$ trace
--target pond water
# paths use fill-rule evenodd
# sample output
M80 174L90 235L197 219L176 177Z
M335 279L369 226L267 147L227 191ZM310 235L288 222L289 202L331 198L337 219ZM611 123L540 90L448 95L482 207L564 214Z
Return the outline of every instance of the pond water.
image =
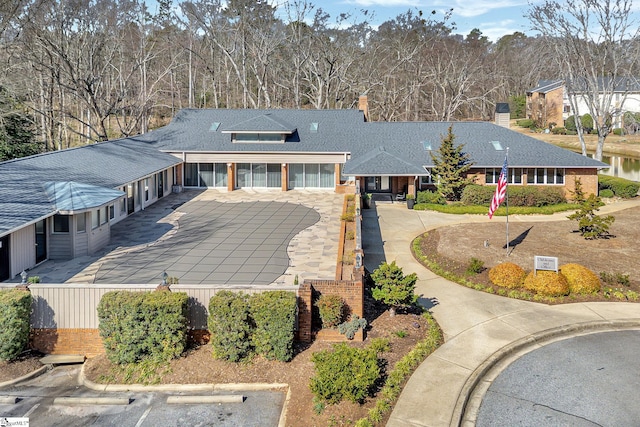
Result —
M618 177L640 182L640 158L628 157L604 153L602 161L608 164L612 167L600 170L600 174Z

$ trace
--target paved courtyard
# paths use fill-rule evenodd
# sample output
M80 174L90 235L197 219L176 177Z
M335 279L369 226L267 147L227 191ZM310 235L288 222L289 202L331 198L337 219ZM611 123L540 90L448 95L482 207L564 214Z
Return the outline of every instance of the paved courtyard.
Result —
M294 191L284 192L240 190L229 193L215 190L198 191L194 190L168 196L149 207L112 226L112 235L110 245L95 256L77 258L70 261L48 261L29 272L30 276L38 275L43 283L72 283L131 284L160 283L163 272L178 278L181 284L265 284L276 283L293 284L296 274L300 282L306 278L331 279L335 277L340 221L344 196L336 193L312 191Z

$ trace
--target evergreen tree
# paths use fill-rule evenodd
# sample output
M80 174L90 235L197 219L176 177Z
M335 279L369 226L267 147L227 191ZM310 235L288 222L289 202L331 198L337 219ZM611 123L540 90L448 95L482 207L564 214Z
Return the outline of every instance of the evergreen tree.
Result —
M454 146L455 136L452 131L452 124L448 129L448 134L443 138L436 154L432 152L431 156L434 166L432 169L432 174L437 183L437 191L448 200L460 200L464 187L472 182L465 176L471 167L472 163L468 154L463 152L464 144Z
M3 161L32 155L41 152L42 145L35 142L33 122L27 114L21 111L19 103L9 95L5 88L0 87L0 161Z
M587 198L582 201L579 209L567 218L578 222L579 231L584 238L589 240L601 238L607 238L611 236L608 231L611 224L615 221L614 217L610 215L602 217L595 213L604 204L599 197L594 194L590 194Z
M390 315L394 316L396 307L408 306L414 304L417 300L418 296L414 293L416 283L418 278L415 272L405 276L401 268L394 261L390 264L384 262L370 275L375 284L372 290L372 295L375 300L391 306Z

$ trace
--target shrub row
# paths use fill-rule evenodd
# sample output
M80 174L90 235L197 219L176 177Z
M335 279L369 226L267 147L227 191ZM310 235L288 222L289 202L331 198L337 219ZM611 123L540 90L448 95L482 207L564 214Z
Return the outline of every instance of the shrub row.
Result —
M254 352L262 355L269 360L290 361L293 356L293 345L295 329L295 315L297 306L295 293L284 291L273 291L260 293L249 296L229 291L220 291L210 299L208 325L211 336L211 343L216 357L232 361L238 361L247 357Z
M523 288L540 295L552 297L562 296L570 294L586 294L598 292L601 288L601 283L599 277L589 269L579 264L571 263L560 266L558 274L554 271L540 271L527 273L519 266L508 261L495 266L489 272L489 278L493 284L510 289Z
M507 190L509 205L514 206L537 207L553 205L565 203L566 199L561 189L556 187L536 186L510 186ZM466 205L478 205L489 206L492 198L495 192L495 186L468 185L464 190L461 198L461 202Z
M30 291L15 289L0 291L0 325L3 325L0 329L0 360L10 361L17 357L25 348L28 342L30 327L30 318L32 297Z
M98 304L99 330L103 341L107 356L111 362L118 364L134 363L147 359L167 361L180 356L186 347L187 327L187 304L188 298L187 293L163 291L148 292L115 291L105 293Z
M598 176L599 191L606 190L611 190L615 196L625 198L631 198L635 197L640 189L640 183L628 180L623 178L600 175Z

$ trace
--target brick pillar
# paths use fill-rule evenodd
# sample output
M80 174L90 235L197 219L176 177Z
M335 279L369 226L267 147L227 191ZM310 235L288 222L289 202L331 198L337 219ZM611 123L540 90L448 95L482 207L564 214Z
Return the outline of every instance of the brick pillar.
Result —
M407 177L408 184L407 189L407 194L416 195L416 179L415 181L414 177Z
M227 185L227 189L229 192L234 191L235 187L235 163L227 163L227 179L228 183Z
M281 166L281 189L284 193L284 191L288 191L288 168L286 163L282 163Z
M303 342L311 342L312 340L311 334L312 318L312 285L306 281L298 287L298 333L297 340Z
M340 181L341 175L341 165L340 163L336 163L335 166L335 187L339 186L341 183L341 179Z
M175 177L175 181L176 185L183 185L183 173L184 163L181 164L174 168Z

